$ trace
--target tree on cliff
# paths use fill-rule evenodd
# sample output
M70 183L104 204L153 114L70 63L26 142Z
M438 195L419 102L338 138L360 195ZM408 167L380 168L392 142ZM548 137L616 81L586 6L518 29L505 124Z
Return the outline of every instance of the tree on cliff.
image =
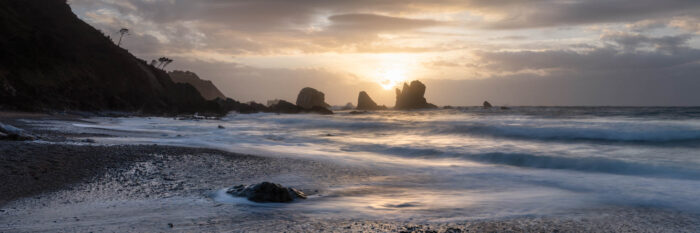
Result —
M118 43L119 48L120 47L122 40L123 36L128 34L129 33L129 29L125 28L123 28L119 30L120 36Z

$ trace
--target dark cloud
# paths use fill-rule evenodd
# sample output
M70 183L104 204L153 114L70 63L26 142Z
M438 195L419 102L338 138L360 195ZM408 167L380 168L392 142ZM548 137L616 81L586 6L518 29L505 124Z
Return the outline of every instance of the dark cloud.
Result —
M554 69L570 71L633 70L658 70L671 69L684 65L700 61L700 50L685 46L691 36L687 35L656 37L649 37L641 35L619 34L612 35L606 34L601 39L614 41L616 45L600 47L594 49L581 51L566 50L528 51L506 52L476 52L482 64L492 70L514 71L531 70L543 70ZM637 50L645 45L652 45L651 50Z
M700 50L686 46L690 35L651 37L641 35L619 34L613 37L609 34L602 39L613 41L614 44L585 51L561 50L503 52L480 52L476 54L485 66L480 67L483 72L496 73L491 78L480 80L446 81L436 80L432 81L442 93L450 94L434 96L437 100L452 103L447 97L452 96L476 104L484 98L503 104L524 105L689 105L700 105L700 63ZM653 45L644 51L638 49L647 45Z

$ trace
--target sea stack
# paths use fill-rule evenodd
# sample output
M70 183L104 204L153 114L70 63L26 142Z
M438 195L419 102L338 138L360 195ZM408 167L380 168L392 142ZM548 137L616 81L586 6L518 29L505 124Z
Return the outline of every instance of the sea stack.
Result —
M401 110L415 109L434 108L438 106L428 103L424 96L426 88L424 84L417 80L413 80L409 85L404 82L403 90L396 89L396 103L395 108Z
M483 104L483 108L488 109L493 107L488 101L484 101Z
M315 107L319 107L326 108L331 107L325 101L325 97L324 93L317 90L309 87L304 87L299 93L297 98L296 105L304 109L311 109Z
M356 109L361 110L382 110L387 108L384 106L378 106L365 91L361 91L359 94L358 99L358 104Z

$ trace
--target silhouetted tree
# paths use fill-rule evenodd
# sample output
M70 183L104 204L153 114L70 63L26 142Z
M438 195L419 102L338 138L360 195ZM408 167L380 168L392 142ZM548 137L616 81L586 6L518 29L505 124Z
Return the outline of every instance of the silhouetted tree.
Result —
M165 69L166 66L173 62L173 60L169 58L165 58L165 62L162 68L163 69Z
M164 65L167 60L168 59L164 57L160 57L159 59L158 57L158 62L159 62L158 66L155 67L159 68L163 65Z
M118 43L119 48L122 41L123 36L129 33L129 30L127 28L123 28L119 30L120 36Z

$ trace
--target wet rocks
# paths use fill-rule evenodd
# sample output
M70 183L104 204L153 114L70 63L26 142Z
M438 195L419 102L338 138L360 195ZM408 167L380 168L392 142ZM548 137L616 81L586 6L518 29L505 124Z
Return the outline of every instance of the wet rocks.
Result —
M483 104L483 108L488 109L493 107L488 101L484 101Z
M419 109L430 108L438 108L435 105L428 103L424 96L426 88L424 84L417 80L410 82L410 85L404 83L403 90L396 89L396 103L395 108L401 110Z
M357 109L360 110L383 110L387 108L384 106L378 106L365 91L361 91L359 94L358 98L358 102Z
M311 109L314 107L321 107L326 108L331 107L325 101L325 97L324 93L317 90L309 87L304 87L299 93L297 97L296 105L302 108L307 109Z
M297 189L285 187L279 184L268 182L263 182L261 183L247 186L243 185L238 185L231 188L226 191L229 194L235 196L244 197L251 201L258 202L290 202L298 198L305 199L307 198L305 194Z

